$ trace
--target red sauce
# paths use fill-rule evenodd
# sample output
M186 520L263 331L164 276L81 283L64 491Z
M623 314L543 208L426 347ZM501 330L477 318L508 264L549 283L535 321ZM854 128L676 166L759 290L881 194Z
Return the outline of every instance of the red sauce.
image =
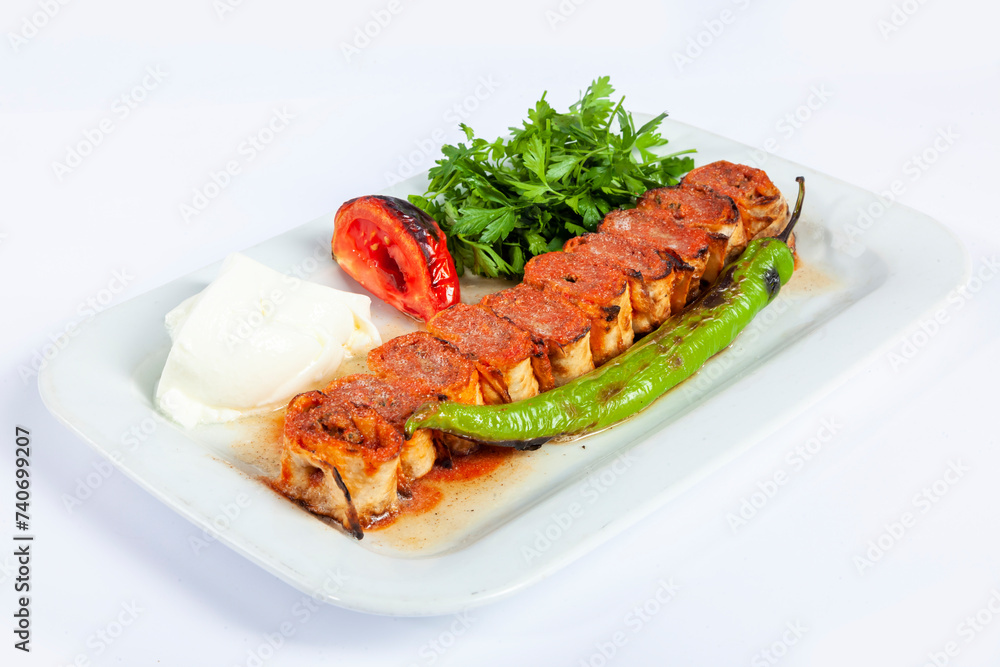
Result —
M442 491L434 485L426 484L417 484L411 491L411 497L402 501L401 506L401 512L405 512L413 514L422 514L436 507L442 499L444 495Z
M283 435L285 419L285 410L279 410L272 413L266 418L268 429L266 437L270 440L276 442L281 443Z
M443 481L472 480L490 474L510 458L515 450L510 447L502 447L483 445L477 451L465 456L457 456L453 458L453 467L449 469L437 466L418 482L431 481Z
M508 460L516 450L508 447L481 446L477 451L465 456L456 456L453 460L453 467L449 469L436 466L426 475L412 484L410 498L401 499L399 512L382 517L365 527L366 530L378 530L392 525L403 514L417 515L426 513L437 507L444 498L450 484L466 482L490 475Z
M378 530L392 525L400 515L420 515L434 510L449 493L449 487L469 483L492 474L516 454L515 448L483 445L475 452L462 456L454 456L451 469L437 465L424 477L411 483L410 498L400 498L400 512L376 518L368 525L364 526L365 530ZM262 445L266 443L269 455L260 452L256 456L277 457L273 465L280 465L285 416L284 411L279 411L262 419L262 429L257 444ZM276 480L262 475L260 480L281 495L280 490L275 487ZM245 444L251 446L251 441Z
M365 526L365 530L377 530L385 528L394 524L400 515L405 514L419 515L428 512L435 508L444 497L443 491L435 485L424 483L422 479L412 485L410 498L400 498L400 508L398 512L385 515Z

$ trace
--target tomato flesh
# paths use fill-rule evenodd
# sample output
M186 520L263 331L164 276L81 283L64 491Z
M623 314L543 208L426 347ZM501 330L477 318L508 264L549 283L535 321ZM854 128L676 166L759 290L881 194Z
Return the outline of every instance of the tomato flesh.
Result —
M438 312L460 301L460 290L454 262L447 249L446 238L434 220L404 200L382 196L370 196L354 199L344 204L337 212L332 247L333 255L344 270L368 290L405 314L425 321Z
M406 279L397 261L393 257L393 252L395 248L387 234L380 239L379 229L372 221L364 219L356 219L348 226L347 233L349 237L361 254L367 253L369 263L384 283L389 287L399 292L407 292Z

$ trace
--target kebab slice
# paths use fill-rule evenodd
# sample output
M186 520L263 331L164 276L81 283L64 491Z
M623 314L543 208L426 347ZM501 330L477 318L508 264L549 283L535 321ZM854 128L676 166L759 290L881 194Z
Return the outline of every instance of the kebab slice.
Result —
M632 311L627 280L620 270L601 260L581 254L557 251L537 255L527 262L524 268L524 282L546 294L552 293L564 298L582 311L591 320L590 343L595 366L599 366L629 348L634 339L631 320Z
M418 331L394 338L369 352L367 359L369 367L376 375L395 384L404 386L416 395L423 396L428 400L446 400L469 404L484 404L477 365L464 355L451 343L425 332ZM477 448L479 443L449 434L434 431L434 441L440 444L437 458L446 466L450 465L452 454L465 455ZM426 469L419 476L430 470L436 459L431 451L419 460ZM421 431L414 433L415 439Z
M693 170L682 179L680 188L707 188L719 194L730 197L738 208L747 240L764 236L776 236L787 224L790 214L786 200L764 171L749 166L722 161L717 161Z
M417 331L394 338L368 352L367 360L369 368L378 376L389 381L409 383L415 393L442 400L471 404L483 404L478 378L478 372L473 362L462 354L452 343L422 331Z
M459 303L433 316L427 323L428 330L434 335L450 342L477 364L484 401L488 404L507 403L538 395L540 386L553 387L551 369L543 346L526 332L505 319L499 318L484 307Z
M582 311L554 292L544 293L522 282L514 287L490 294L483 298L482 305L498 316L506 319L544 343L552 374L554 386L560 386L595 368L590 340L591 321Z
M678 225L669 214L655 210L628 209L612 211L604 219L599 227L599 232L627 236L650 246L665 256L672 256L691 268L690 279L685 282L682 275L672 301L672 312L677 312L700 291L700 280L712 281L717 275L708 271L711 240L707 232L701 229Z
M333 404L322 392L312 391L297 396L290 402L285 415L281 472L275 484L279 491L296 500L312 512L333 518L357 539L362 539L363 529L381 517L398 509L397 476L402 439L401 434L373 409Z
M429 398L405 383L390 381L369 374L354 374L334 380L323 391L331 405L338 405L348 411L354 408L374 410L393 428L399 433L402 440L399 465L398 489L405 495L409 493L409 482L422 476L431 470L436 459L436 451L431 430L419 429L407 440L404 435L406 419L422 404L428 402Z
M671 298L681 272L673 270L680 262L671 257L669 261L652 248L629 237L620 235L592 233L570 239L564 246L565 251L603 260L623 273L628 281L632 316L632 327L635 335L642 335L656 328L671 315Z
M720 195L702 186L691 186L684 188L675 186L649 190L637 200L637 208L645 210L654 209L669 213L679 225L701 228L709 233L711 241L709 265L720 271L722 266L736 258L743 250L748 242L741 220L739 210L731 197Z

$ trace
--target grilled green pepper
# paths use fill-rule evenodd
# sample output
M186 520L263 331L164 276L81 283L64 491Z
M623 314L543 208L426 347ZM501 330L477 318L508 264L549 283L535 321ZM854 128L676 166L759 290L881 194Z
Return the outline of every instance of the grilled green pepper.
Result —
M713 285L689 307L621 355L601 367L566 384L528 399L507 404L482 406L445 402L422 406L407 421L406 428L408 435L421 428L430 428L492 444L533 450L554 436L592 432L621 421L638 412L699 369L709 358L729 345L758 312L771 302L793 273L794 257L786 242L800 214L804 195L804 179L798 176L799 192L792 218L779 237L752 240L737 260L728 265Z

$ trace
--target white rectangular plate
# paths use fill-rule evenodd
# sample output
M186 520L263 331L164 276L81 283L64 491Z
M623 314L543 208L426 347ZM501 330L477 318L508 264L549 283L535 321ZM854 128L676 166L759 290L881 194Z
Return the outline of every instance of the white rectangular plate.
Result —
M573 443L548 445L526 457L503 487L495 483L475 513L461 511L462 521L444 522L424 541L401 547L392 530L372 532L359 543L268 490L240 446L247 433L227 426L185 430L158 417L150 400L170 343L163 324L165 313L216 277L221 262L101 313L48 365L39 377L41 396L52 413L139 484L201 528L218 534L220 540L300 590L349 609L392 615L447 614L503 597L544 577L628 527L742 451L850 375L859 364L891 343L897 334L946 296L967 275L967 259L959 243L932 219L899 205L892 206L852 246L839 250L833 239L877 198L870 193L774 156L762 165L776 185L793 199L796 175L805 175L808 193L797 236L799 252L807 267L732 345L693 377L636 417L609 430ZM361 289L334 265L327 250L333 227L333 213L245 251L249 256L284 272L309 271L311 280L343 289ZM755 153L748 147L677 122L665 121L662 128L673 149L696 148L698 165L721 159L747 163ZM372 311L386 339L406 329L405 320L377 301ZM122 436L136 426L153 432L139 447L124 446ZM388 195L422 191L424 180L415 179L395 187ZM239 497L243 506L236 519L227 518L224 508Z

